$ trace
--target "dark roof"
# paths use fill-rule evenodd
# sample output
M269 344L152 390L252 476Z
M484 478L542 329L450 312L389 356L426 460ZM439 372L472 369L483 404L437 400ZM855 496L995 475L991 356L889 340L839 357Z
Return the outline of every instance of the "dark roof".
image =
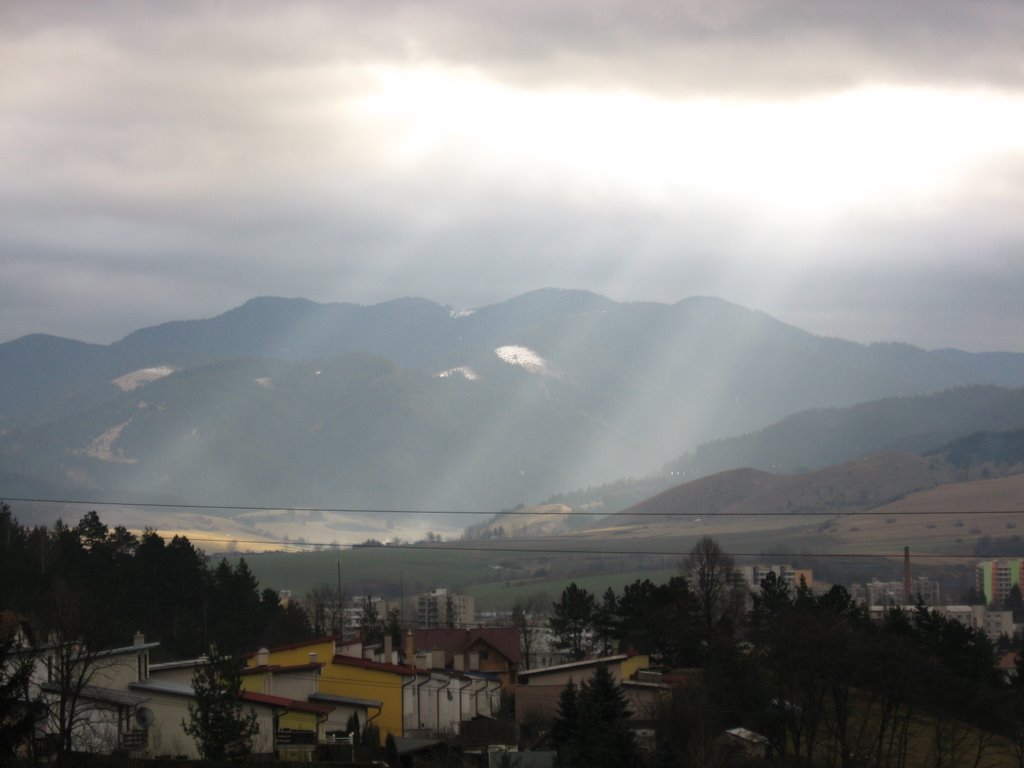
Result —
M136 695L120 690L91 685L82 687L80 696L89 700L113 704L117 706L127 706L131 707L138 706L149 700L145 697ZM42 683L40 688L47 692L61 694L61 688L58 684L51 682Z
M153 679L149 679L144 681L129 683L129 688L135 690L176 695L190 697L194 697L195 693L191 684L177 683Z
M493 628L458 629L413 629L413 642L415 650L442 650L445 655L445 666L451 665L454 655L463 653L477 642L484 642L514 664L521 663L521 653L519 633L515 627L499 627Z
M333 656L333 663L337 665L349 666L399 674L404 675L416 675L424 670L419 670L414 667L378 662L360 658L340 655Z
M240 697L243 700L258 703L262 703L294 711L309 712L319 714L328 714L336 708L330 705L299 701L287 698L247 691L243 691Z
M269 671L275 674L280 673L287 673L305 671L309 671L322 668L323 663L317 662L304 664L283 666L281 665L267 665L247 667L239 671L241 675L261 674Z
M341 704L359 707L366 707L380 709L383 707L383 702L375 700L364 699L353 697L334 694L322 693L318 693L310 694L309 699L313 701L321 701L330 703Z
M549 673L577 669L583 669L621 662L631 657L624 654L613 656L589 659L552 666L521 671L517 674L521 678L539 674L543 675Z

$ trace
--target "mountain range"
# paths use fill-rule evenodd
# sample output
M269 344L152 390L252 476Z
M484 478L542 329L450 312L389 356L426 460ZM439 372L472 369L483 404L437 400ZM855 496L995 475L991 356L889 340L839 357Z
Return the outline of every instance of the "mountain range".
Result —
M186 501L199 504L378 509L492 510L664 467L668 472L691 477L740 466L787 471L820 467L880 448L926 450L975 431L1024 425L1024 354L929 351L898 343L862 344L820 337L720 299L695 297L674 304L620 303L583 291L544 289L468 313L422 299L402 299L372 306L316 303L301 299L258 298L214 318L169 323L137 331L107 346L35 334L0 345L0 482L26 496L62 493L91 498Z

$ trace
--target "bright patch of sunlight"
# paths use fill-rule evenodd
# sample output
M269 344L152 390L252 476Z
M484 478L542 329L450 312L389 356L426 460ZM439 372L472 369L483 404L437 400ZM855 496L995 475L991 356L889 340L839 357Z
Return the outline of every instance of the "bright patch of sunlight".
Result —
M936 206L974 166L1000 154L1024 151L1024 102L983 90L946 90L885 86L864 87L839 94L784 100L691 98L675 100L636 92L568 89L529 91L494 83L471 71L430 67L375 69L375 90L358 102L357 112L381 127L389 138L387 155L397 170L440 161L481 174L501 174L522 184L548 185L576 195L615 194L667 204L689 197L744 204L766 213L829 217L852 207Z

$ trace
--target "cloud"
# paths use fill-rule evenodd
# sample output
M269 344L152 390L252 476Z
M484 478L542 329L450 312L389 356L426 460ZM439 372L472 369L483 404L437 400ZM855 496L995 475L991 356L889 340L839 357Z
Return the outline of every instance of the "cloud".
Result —
M711 293L857 338L949 339L985 345L958 317L990 306L1021 315L1000 298L1016 280L1024 193L1024 100L1018 35L1024 7L1012 2L940 3L684 2L367 2L349 3L17 2L0 5L0 55L10 71L0 102L0 326L6 339L39 329L103 342L161 320L214 314L259 293L371 302L413 293L458 306L479 306L543 285L590 288L620 299L673 301L695 293ZM937 309L958 285L971 285L971 302L943 320ZM864 299L872 274L890 308ZM1000 344L1022 347L1003 331Z

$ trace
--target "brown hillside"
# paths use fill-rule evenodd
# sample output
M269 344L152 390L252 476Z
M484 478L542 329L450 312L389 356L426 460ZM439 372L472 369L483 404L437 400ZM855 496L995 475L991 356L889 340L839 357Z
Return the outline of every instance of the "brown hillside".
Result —
M913 552L972 552L978 539L984 536L1001 537L1024 533L1024 522L1020 519L1024 510L1024 473L999 478L946 484L911 495L873 510L879 514L844 518L837 522L835 531L849 551L877 551L884 548L897 552L903 546L910 546Z
M839 525L830 521L845 514L871 509L903 498L910 494L957 480L957 471L940 458L926 458L911 454L888 453L873 455L803 475L774 475L749 469L728 471L677 486L604 520L597 526L588 529L588 534L644 537L707 535L731 535L772 531L776 536L788 529L810 526L839 533Z
M675 486L631 507L612 517L616 526L650 522L653 518L646 515L660 515L682 513L696 517L702 517L730 510L745 501L765 494L784 481L785 477L751 469L739 469L727 471ZM608 524L612 520L606 519L603 523Z

